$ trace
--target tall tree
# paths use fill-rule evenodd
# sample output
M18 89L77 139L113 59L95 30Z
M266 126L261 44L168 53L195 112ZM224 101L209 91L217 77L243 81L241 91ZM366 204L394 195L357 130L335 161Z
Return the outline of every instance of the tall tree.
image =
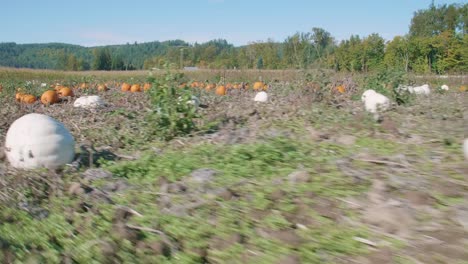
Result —
M324 54L323 54L327 49L329 47L333 44L333 38L332 38L330 33L327 31L321 28L314 27L312 30L312 34L311 37L312 43L316 51L319 61L321 61Z
M112 61L110 52L108 48L97 48L93 50L94 59L93 64L93 69L96 70L110 70L112 65Z

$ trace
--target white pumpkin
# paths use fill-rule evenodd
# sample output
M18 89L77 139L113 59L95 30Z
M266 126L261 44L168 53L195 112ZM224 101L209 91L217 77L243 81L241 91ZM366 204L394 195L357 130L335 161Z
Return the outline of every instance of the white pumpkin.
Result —
M441 91L442 90L448 91L449 89L449 87L445 84L444 83L441 87Z
M410 89L411 94L412 93L416 94L420 94L429 95L430 93L430 89L428 84L425 84L421 86L417 86L412 88L412 92L411 91Z
M74 107L89 108L101 107L105 106L105 102L98 96L94 95L90 96L83 96L75 100L74 105Z
M195 106L195 108L198 108L200 104L200 102L199 98L193 95L192 95L190 100L187 101L187 104L190 104ZM182 96L179 96L177 99L178 103L177 101L178 104L182 102Z
M190 100L186 103L194 105L196 109L197 108L198 108L200 104L200 99L199 101L198 97L192 95L191 100Z
M14 168L31 169L46 167L44 168L55 169L61 166L72 162L75 154L75 142L73 137L63 124L49 116L35 113L31 113L23 116L12 123L6 135L5 152L9 162Z
M268 100L268 94L266 92L262 91L258 92L255 96L254 101L257 102L267 102Z
M371 90L366 90L363 94L360 101L364 102L365 110L369 112L374 114L374 118L378 120L379 116L378 113L388 110L390 107L390 99L387 97L370 89Z
M464 141L463 148L464 155L466 160L468 160L468 139L467 137Z
M407 91L412 94L420 94L429 95L430 93L430 88L428 84L425 84L421 86L414 86L416 87L411 86L401 85L397 88L398 92ZM446 86L442 86L441 89L445 90L446 87L448 91L448 86L444 85Z

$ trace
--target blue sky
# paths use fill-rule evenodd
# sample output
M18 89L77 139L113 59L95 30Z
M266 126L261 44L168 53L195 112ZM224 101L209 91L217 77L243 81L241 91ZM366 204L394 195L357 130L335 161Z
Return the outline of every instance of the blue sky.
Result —
M242 45L254 41L264 41L270 38L276 41L281 41L296 32L308 32L314 27L321 27L328 31L338 40L349 38L350 34L368 35L372 33L378 33L387 40L407 33L412 15L416 10L427 8L432 0L327 0L323 1L309 0L249 0L119 0L108 1L94 0L0 0L0 6L2 21L0 25L0 42L35 43L62 42L87 46L168 40L181 39L192 43L197 42L201 43L213 39L222 38L235 45ZM435 4L466 3L466 1L449 1L435 0Z

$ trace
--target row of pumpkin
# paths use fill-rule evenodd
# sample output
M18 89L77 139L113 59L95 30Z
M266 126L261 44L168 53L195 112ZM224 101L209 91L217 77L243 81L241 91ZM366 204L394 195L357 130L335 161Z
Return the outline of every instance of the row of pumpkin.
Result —
M228 83L224 85L217 85L213 83L208 83L193 81L188 85L185 83L180 84L179 87L187 87L203 89L207 91L215 90L215 94L223 96L226 95L228 89L249 89L249 83ZM63 86L59 84L49 86L54 90L46 90L40 97L40 102L46 105L58 103L62 97L73 97L74 95L73 89L67 86ZM152 83L146 83L142 86L139 84L122 83L121 86L121 91L126 92L140 92L147 91L152 87ZM32 94L22 92L20 87L15 95L16 102L28 104L34 104L39 98ZM258 81L253 84L253 89L258 91L267 90L268 85L263 82ZM96 90L102 92L109 90L108 86L105 84L99 84L95 86ZM82 83L76 87L82 89L90 89L91 87L89 83Z

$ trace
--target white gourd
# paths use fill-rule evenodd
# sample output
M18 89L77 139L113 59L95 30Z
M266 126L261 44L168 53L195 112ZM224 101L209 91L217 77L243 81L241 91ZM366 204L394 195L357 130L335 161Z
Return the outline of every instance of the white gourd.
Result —
M191 100L190 100L186 103L194 105L196 109L197 108L198 108L200 104L200 100L197 98L199 97L193 96L192 95Z
M423 84L425 85L413 87L412 91L413 91L412 93L416 94L420 94L429 95L430 93L430 89L428 84ZM410 91L411 93L411 90Z
M6 135L5 152L8 160L13 167L18 168L27 169L44 168L55 169L59 167L72 162L75 154L75 142L73 137L63 124L49 116L35 113L31 113L23 116L12 123Z
M105 106L105 104L103 100L98 96L94 95L90 96L83 96L75 100L74 105L74 107L88 108L92 108Z
M449 90L449 87L445 84L441 86L441 89L447 91Z
M195 106L195 108L198 108L200 104L200 102L199 98L193 95L191 96L191 100L189 100L185 103L190 104L191 104ZM178 104L182 103L182 96L180 96L177 98L177 102Z
M266 92L262 91L260 92L258 92L255 96L254 101L259 102L267 102L268 100L268 94Z
M366 90L363 94L360 101L364 102L365 110L373 114L375 119L379 119L379 113L388 110L390 107L390 99L383 95L374 91L375 90Z

